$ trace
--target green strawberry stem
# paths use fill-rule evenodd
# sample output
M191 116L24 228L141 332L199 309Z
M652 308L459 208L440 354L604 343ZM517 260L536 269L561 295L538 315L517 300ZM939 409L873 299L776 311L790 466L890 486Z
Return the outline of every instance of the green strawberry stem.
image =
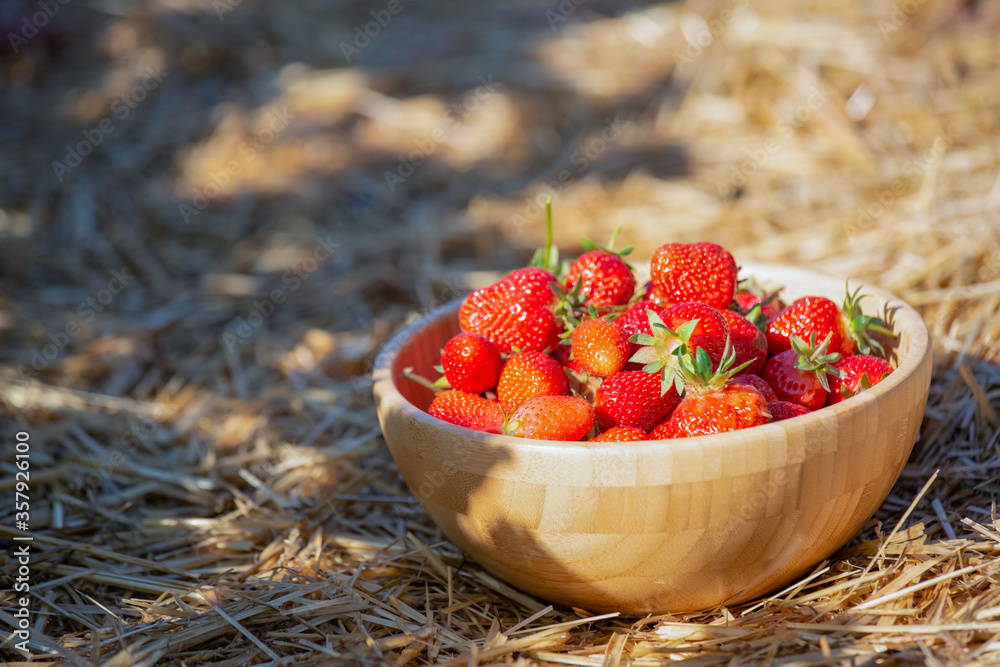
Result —
M565 272L564 267L559 260L559 253L558 248L553 245L552 199L550 195L546 202L546 240L544 248L537 248L528 266L545 269L560 279Z
M430 380L413 372L413 367L408 367L403 369L401 376L417 383L437 393L452 387L443 374L438 380L433 382Z
M611 236L607 247L609 251L613 251L617 238L621 230L621 225L618 225L613 231Z

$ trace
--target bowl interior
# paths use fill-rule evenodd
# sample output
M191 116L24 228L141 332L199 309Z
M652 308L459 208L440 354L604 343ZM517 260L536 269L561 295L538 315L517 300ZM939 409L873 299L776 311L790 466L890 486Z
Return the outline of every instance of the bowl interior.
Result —
M457 317L459 302L454 302L434 312L445 316L435 316L429 319L426 326L402 347L392 366L392 373L396 386L403 398L419 410L426 411L434 397L434 392L419 383L403 377L404 370L411 367L415 374L434 380L440 375L433 367L441 363L440 352L449 339L462 331Z

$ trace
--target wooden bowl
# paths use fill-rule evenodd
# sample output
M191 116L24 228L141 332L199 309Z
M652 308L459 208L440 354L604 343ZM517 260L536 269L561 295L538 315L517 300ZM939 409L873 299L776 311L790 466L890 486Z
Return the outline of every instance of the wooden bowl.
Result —
M917 436L928 394L932 360L927 327L917 312L890 293L865 285L864 312L883 316L900 338L888 349L895 371L882 382L858 396L800 417L746 430L687 439L620 443L547 442L483 433L445 423L423 412L433 398L429 390L399 376L406 366L429 378L447 340L459 332L459 300L441 307L398 333L379 355L374 374L377 410L385 438L402 476L430 516L455 543L494 575L541 598L590 610L630 613L695 611L753 599L797 578L845 544L882 503L902 470ZM795 267L745 266L742 274L756 276L765 286L782 287L787 302L804 295L823 295L841 303L846 281Z

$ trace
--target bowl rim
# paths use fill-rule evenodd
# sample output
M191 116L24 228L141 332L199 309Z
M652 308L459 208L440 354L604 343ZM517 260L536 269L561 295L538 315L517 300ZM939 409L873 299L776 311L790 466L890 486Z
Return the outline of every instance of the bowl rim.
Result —
M401 350L428 325L444 316L456 314L464 301L464 297L438 306L396 333L385 345L377 357L372 374L373 389L380 414L389 406L404 412L409 418L490 448L501 444L524 451L552 454L563 451L636 451L705 447L710 444L722 447L734 445L743 440L745 434L740 430L715 434L663 440L647 440L630 442L627 448L616 442L538 440L483 432L449 423L432 416L414 405L401 394L391 371ZM886 379L852 398L790 419L754 427L754 431L762 437L779 436L792 426L799 428L812 425L819 426L830 418L871 407L883 396L894 391L919 369L931 351L930 333L924 320L914 308L892 293L871 284L851 279L852 287L862 287L862 293L875 297L894 310L901 331L905 328L911 338L906 355L898 358L896 368ZM831 280L848 281L842 277L795 265L747 262L740 265L740 273L769 272L789 272Z

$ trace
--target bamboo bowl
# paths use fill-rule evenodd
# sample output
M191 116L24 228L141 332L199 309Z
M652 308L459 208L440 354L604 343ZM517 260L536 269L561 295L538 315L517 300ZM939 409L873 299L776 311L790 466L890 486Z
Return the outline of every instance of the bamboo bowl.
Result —
M617 443L546 442L477 432L440 421L423 412L432 399L431 391L399 376L406 366L430 378L446 340L460 331L457 314L461 301L446 304L397 334L376 361L374 392L383 433L402 476L430 516L451 540L497 577L541 598L590 610L630 613L695 611L749 600L786 584L838 550L853 536L884 500L902 470L918 434L928 394L932 362L928 330L919 314L899 299L875 287L865 286L864 312L882 316L900 336L888 349L896 370L881 383L851 399L797 418L742 431L676 440ZM743 267L766 286L782 287L785 300L815 293L841 302L846 281L797 268L763 265Z

